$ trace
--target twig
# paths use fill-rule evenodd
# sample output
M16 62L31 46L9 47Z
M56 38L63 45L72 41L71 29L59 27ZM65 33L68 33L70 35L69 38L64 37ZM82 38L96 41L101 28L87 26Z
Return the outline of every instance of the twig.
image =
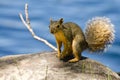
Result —
M57 51L57 48L55 47L46 40L40 37L36 36L32 28L31 27L28 13L28 4L25 4L25 10L26 22L24 19L21 13L19 15L23 23L27 28L32 35L33 37L34 38L42 42L43 42L51 48L56 51Z

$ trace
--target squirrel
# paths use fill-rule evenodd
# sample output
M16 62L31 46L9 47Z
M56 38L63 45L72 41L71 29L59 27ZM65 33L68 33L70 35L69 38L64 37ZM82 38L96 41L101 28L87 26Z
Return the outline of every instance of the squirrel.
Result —
M56 39L57 49L58 49L57 54L56 56L60 59L64 59L67 56L72 54L74 57L74 58L69 60L69 62L76 62L80 60L81 58L81 54L84 50L88 49L91 52L101 52L105 51L107 47L113 43L114 37L115 35L114 34L115 30L114 32L114 26L111 22L109 18L105 17L95 17L88 21L86 26L85 33L83 33L82 29L75 23L71 22L67 22L63 23L63 18L58 19L60 20L54 21L51 19L50 18L50 23L49 27L50 33L54 35ZM61 50L62 45L64 45L64 47L62 51Z

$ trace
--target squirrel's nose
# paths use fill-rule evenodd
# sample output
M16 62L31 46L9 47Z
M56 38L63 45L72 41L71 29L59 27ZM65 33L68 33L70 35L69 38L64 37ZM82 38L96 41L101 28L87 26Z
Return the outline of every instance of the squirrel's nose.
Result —
M53 34L55 32L52 30L49 31Z

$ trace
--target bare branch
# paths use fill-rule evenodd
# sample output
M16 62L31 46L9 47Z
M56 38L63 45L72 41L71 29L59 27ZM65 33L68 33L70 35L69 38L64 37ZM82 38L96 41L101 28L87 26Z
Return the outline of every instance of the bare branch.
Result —
M25 10L26 22L24 19L21 13L19 15L23 23L27 28L34 38L42 42L43 42L51 48L55 50L56 52L57 50L57 48L55 47L46 40L35 35L35 34L32 28L31 27L28 13L28 4L25 4Z
M25 4L25 9L26 21L28 25L30 25L30 21L28 15L29 17L28 10L28 4Z

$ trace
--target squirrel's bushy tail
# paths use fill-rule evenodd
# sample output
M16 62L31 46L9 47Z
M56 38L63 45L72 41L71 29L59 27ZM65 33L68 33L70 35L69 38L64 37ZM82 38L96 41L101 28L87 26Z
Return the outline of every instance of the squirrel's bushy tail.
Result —
M115 30L114 32L114 26L111 22L109 18L103 17L97 17L93 18L93 19L88 21L87 26L85 30L85 37L88 44L89 49L88 47L88 49L93 52L99 52L104 51L111 43L112 45L112 43L114 39L114 34Z

